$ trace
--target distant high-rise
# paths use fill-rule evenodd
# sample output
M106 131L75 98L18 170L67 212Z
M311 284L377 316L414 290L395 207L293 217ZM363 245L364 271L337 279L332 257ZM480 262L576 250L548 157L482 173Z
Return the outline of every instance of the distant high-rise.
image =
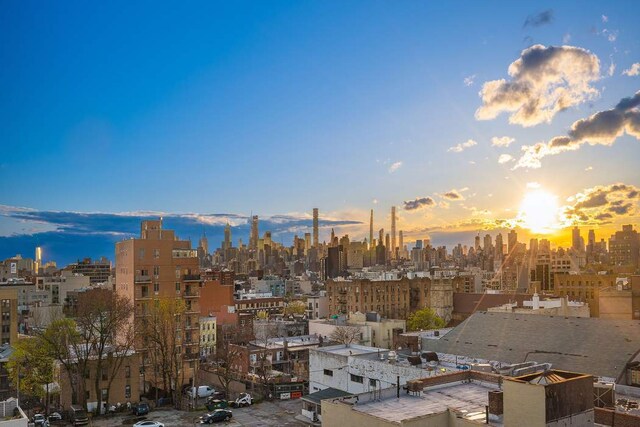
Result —
M478 235L476 235L474 241L474 249L476 253L480 250L481 246L480 245L480 236Z
M199 248L200 246L203 250L205 254L208 254L209 253L208 248L208 240L206 236L206 234L203 230L203 236L200 238L199 243Z
M42 248L38 246L35 250L35 270L36 274L40 274L40 269L42 266Z
M396 255L396 207L392 205L391 210L391 240L390 245L391 259L395 259L396 258L395 253Z
M640 266L640 236L637 231L633 229L633 225L623 225L622 231L617 231L609 240L609 250L611 263L615 265L628 265L636 267Z
M258 225L258 215L253 215L252 218L251 231L249 245L249 249L257 249L258 245L259 236Z
M511 230L508 235L508 245L507 249L509 255L512 255L516 247L518 242L517 233L515 230Z
M503 245L503 241L502 234L498 233L495 239L496 255L498 257L502 257L504 253Z
M486 255L492 255L492 251L493 247L492 246L492 240L491 235L487 234L484 236L483 245L483 250Z
M373 209L371 209L370 216L370 226L369 241L372 246L373 244L374 239L373 236L373 229L374 231L373 218L374 213Z
M317 249L319 246L319 215L318 208L313 208L313 247Z
M403 232L401 229L399 232L399 250L402 251L404 250L403 233Z
M572 249L576 251L580 251L583 250L582 240L579 229L576 225L572 230Z
M229 223L227 222L225 226L224 233L224 238L223 249L227 250L231 248L232 246L231 228Z

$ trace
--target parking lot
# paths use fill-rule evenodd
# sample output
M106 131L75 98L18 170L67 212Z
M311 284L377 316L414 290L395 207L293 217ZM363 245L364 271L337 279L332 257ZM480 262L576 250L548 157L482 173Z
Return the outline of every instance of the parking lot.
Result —
M283 401L264 402L243 408L232 409L233 417L231 421L218 423L218 425L231 426L305 426L294 417L300 414L301 399ZM172 409L159 409L152 411L148 416L137 420L147 419L162 422L166 427L199 425L199 418L206 411L195 411L189 412ZM131 425L132 421L130 415L116 415L111 417L95 419L90 425L98 427L109 427Z

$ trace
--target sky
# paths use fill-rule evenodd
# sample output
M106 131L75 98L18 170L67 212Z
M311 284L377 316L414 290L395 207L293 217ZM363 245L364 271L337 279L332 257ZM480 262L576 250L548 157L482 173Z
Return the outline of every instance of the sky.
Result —
M640 2L408 2L386 1L162 2L65 2L5 1L0 11L0 142L0 259L20 253L31 257L36 244L61 264L87 256L113 256L113 242L138 233L141 218L164 216L166 227L194 240L206 231L216 247L227 219L234 226L234 237L247 241L247 218L253 213L262 217L261 232L269 228L285 243L309 230L312 207L320 208L322 240L335 228L357 240L368 236L369 209L375 209L375 228L390 229L390 206L398 206L398 229L404 229L407 241L428 237L436 244L470 243L477 232L494 234L516 226L523 238L540 235L565 243L568 227L596 228L598 237L606 238L623 223L638 223L640 136L640 38Z

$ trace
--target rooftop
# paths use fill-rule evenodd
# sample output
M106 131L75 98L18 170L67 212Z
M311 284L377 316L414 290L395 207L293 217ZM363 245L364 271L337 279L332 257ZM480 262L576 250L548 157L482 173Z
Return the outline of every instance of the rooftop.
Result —
M531 316L523 314L477 312L471 316L440 339L422 341L422 350L508 363L519 363L534 359L541 359L552 364L554 369L582 372L608 378L617 379L623 374L627 363L637 357L640 349L640 320L619 320L549 316Z
M362 405L354 405L353 409L391 422L398 422L428 415L440 413L450 410L457 412L464 418L484 422L485 418L485 407L488 403L488 391L497 390L497 386L481 383L455 383L449 386L425 390L420 397L401 393L400 398L394 396L380 401L369 402Z
M352 344L348 346L342 344L338 345L317 348L316 351L319 351L338 355L349 356L359 355L366 354L377 354L381 352L385 353L389 351L388 349L377 348L375 347L364 346L356 344Z

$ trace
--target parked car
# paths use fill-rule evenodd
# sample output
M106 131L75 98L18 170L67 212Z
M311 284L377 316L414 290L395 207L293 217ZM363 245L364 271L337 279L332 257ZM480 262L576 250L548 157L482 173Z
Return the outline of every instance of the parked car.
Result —
M86 412L83 407L75 405L71 405L69 412L70 421L73 426L80 426L89 424L89 420Z
M35 414L33 418L33 423L35 427L49 427L49 423L46 418L43 414Z
M232 402L231 406L235 407L239 407L250 406L252 403L252 398L250 394L246 393L240 393L239 397L233 402Z
M216 391L213 387L209 386L199 386L197 389L197 397L199 398L212 396ZM190 387L192 388L188 389L187 394L190 398L193 398L196 393L196 387Z
M57 412L54 412L49 415L48 420L50 424L60 423L62 422L62 418L61 414Z
M149 414L150 408L148 404L144 402L141 402L134 405L133 405L132 409L132 413L137 416L141 416Z
M209 411L213 411L217 409L225 409L229 406L229 402L227 400L221 399L208 399L206 406Z
M227 409L219 409L207 414L203 415L201 418L200 424L211 424L215 422L224 421L229 421L232 417L232 412Z
M164 427L164 424L156 421L148 420L144 420L146 421L141 421L134 424L133 423L133 427Z

